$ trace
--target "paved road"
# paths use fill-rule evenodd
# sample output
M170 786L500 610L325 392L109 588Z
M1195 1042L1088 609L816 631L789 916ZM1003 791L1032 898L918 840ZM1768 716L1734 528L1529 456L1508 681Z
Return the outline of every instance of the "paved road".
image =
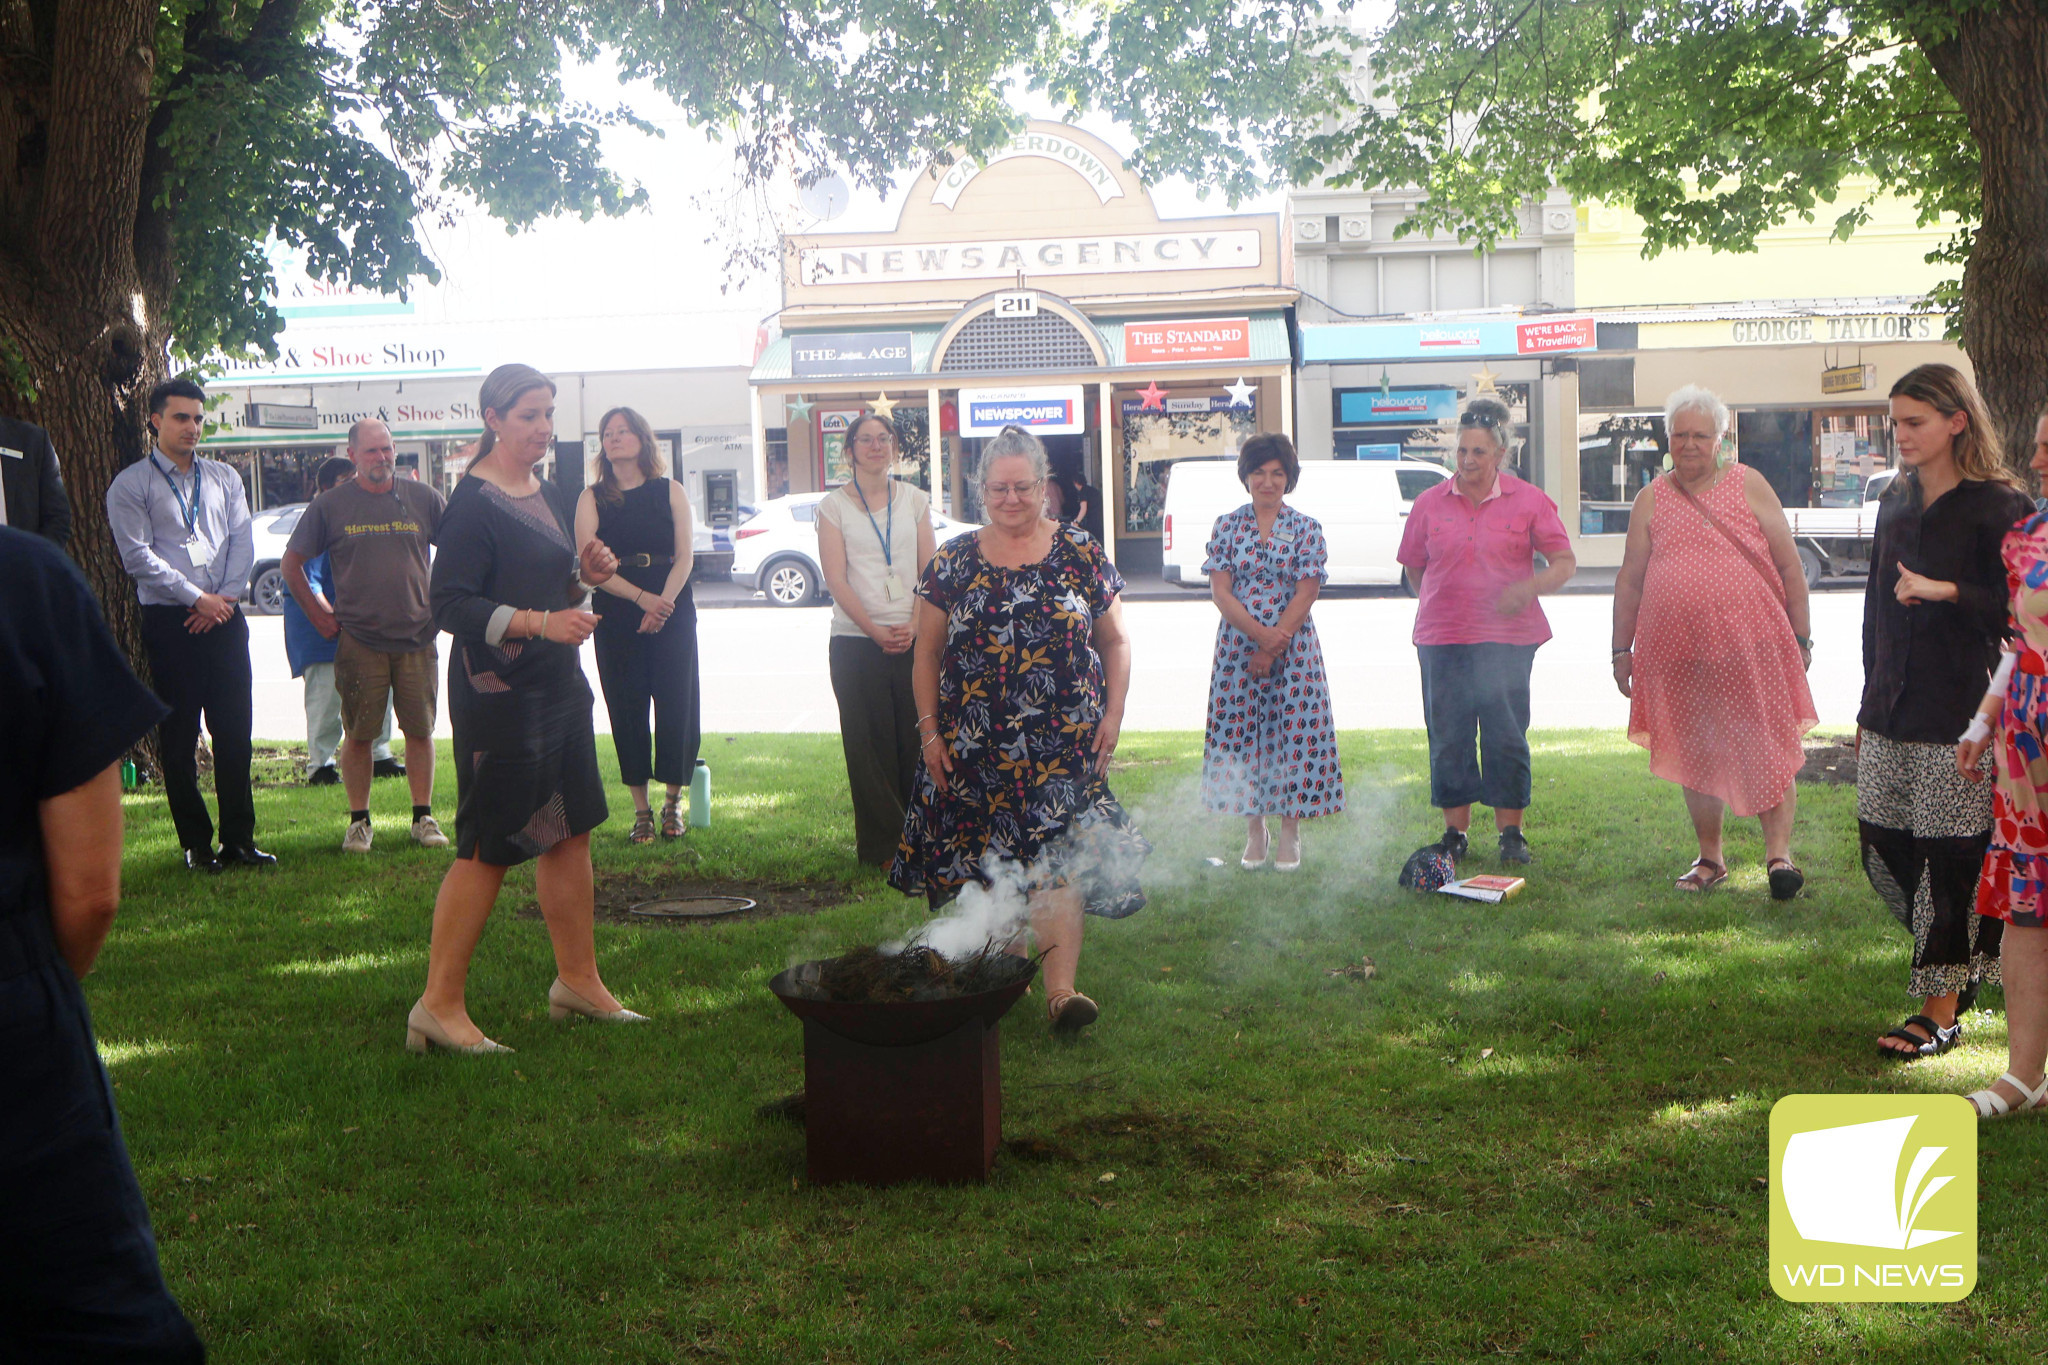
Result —
M822 608L707 610L700 614L704 727L707 732L836 732L837 713L825 666L830 612ZM1345 595L1319 602L1314 614L1329 665L1339 728L1421 728L1418 665L1410 643L1415 603L1403 596ZM1190 593L1183 599L1131 601L1125 609L1134 649L1134 675L1125 728L1129 730L1202 728L1217 615L1206 598ZM1622 727L1629 705L1613 688L1608 661L1612 596L1587 593L1544 600L1556 637L1538 653L1532 684L1533 721L1538 728ZM1824 727L1852 726L1861 687L1860 638L1862 592L1843 588L1813 597L1815 652L1811 680ZM282 646L281 617L251 619L255 690L255 733L267 739L304 739L301 685L290 678ZM597 693L594 659L586 647L584 664ZM609 731L601 700L594 714L599 731ZM438 734L448 733L444 706Z

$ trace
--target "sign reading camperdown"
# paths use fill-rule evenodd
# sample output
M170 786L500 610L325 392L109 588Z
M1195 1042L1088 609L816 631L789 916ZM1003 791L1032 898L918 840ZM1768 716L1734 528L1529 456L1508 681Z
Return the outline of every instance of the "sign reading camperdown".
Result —
M930 202L953 209L965 187L988 166L1018 157L1037 157L1063 163L1081 175L1102 204L1124 195L1113 167L1080 142L1056 132L1035 130L1021 134L980 162L962 158L940 175Z
M1181 233L1173 232L942 242L914 245L809 246L799 252L800 279L807 285L866 285L894 281L931 281L1012 277L1021 271L1037 275L1081 276L1178 271L1242 269L1261 265L1260 233L1255 230L1214 230Z

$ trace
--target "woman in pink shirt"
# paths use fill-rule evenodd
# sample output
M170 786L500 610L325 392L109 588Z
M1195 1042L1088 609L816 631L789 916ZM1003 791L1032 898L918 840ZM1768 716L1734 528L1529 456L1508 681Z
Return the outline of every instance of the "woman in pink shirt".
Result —
M1446 827L1440 847L1455 860L1467 853L1472 804L1492 806L1503 864L1526 864L1533 860L1520 825L1531 795L1528 730L1530 676L1535 650L1552 635L1536 597L1560 588L1575 572L1576 562L1554 502L1537 487L1503 471L1512 419L1503 403L1477 398L1461 414L1456 474L1416 498L1397 554L1419 599L1413 639L1419 654L1430 755L1432 803L1443 811ZM1539 550L1549 563L1539 574L1533 564Z

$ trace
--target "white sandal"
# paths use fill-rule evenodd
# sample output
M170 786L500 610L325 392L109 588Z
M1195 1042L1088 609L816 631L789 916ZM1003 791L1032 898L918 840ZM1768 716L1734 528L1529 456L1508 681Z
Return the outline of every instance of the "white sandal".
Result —
M2048 1098L2048 1078L2044 1078L2039 1088L2030 1089L2009 1071L1998 1079L2016 1089L2023 1098L2017 1106L2012 1105L1994 1089L1986 1089L1974 1092L1966 1096L1975 1108L1980 1120L1998 1118L2014 1113L2041 1107Z

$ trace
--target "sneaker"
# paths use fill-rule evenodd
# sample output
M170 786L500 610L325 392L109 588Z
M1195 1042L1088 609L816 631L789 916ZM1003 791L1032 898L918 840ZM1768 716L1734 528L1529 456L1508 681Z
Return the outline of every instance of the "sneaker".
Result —
M406 766L395 758L386 758L373 761L373 778L393 778L406 776Z
M340 778L337 770L334 765L328 764L315 769L310 773L307 779L307 785L315 787L321 786L336 785L340 783Z
M1533 860L1533 855L1519 827L1510 827L1500 832L1499 843L1499 861L1505 865L1529 865Z
M413 821L411 828L411 837L419 845L430 848L440 848L448 846L449 840L432 815L424 815Z
M342 842L342 851L354 853L366 853L371 850L373 837L371 823L366 819L351 821Z
M1466 832L1453 829L1447 827L1437 846L1454 861L1464 858L1470 849Z

